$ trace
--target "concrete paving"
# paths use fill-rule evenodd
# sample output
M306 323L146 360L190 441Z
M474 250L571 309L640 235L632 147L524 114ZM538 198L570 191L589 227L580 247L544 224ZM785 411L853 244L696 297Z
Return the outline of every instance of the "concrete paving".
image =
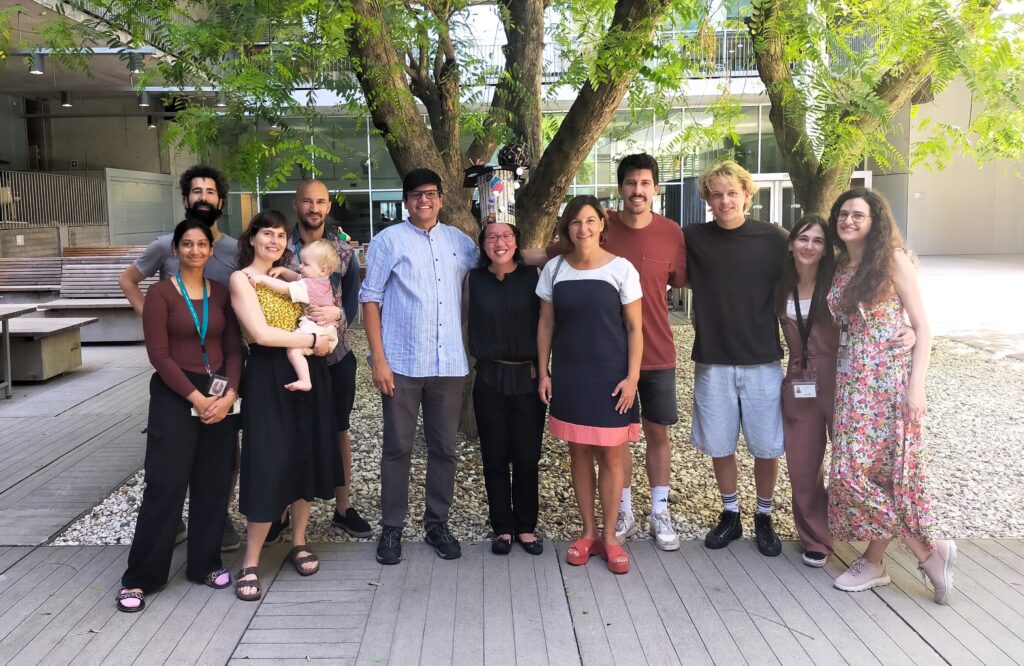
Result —
M920 256L920 271L927 312L934 336L946 336L996 354L1024 360L1024 259L1024 255L970 255L950 256Z

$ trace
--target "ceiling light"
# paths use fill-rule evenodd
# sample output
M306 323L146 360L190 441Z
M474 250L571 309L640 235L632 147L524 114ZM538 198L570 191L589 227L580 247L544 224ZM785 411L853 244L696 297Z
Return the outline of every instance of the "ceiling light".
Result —
M151 104L149 91L141 91L138 96L138 106L143 107L149 107Z
M70 91L63 91L60 93L61 107L69 108L73 106L71 95Z
M137 53L128 53L128 66L130 73L134 74L138 74L142 73L142 69L141 60Z
M157 128L157 123L155 118L152 114L147 117L147 124L148 128L153 129Z
M32 64L29 70L29 73L35 75L44 75L44 60L45 54L38 51L32 52Z

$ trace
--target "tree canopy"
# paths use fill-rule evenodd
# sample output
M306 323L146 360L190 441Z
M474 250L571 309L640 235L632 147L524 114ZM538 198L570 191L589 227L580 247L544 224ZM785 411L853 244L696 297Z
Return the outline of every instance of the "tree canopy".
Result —
M325 101L369 116L400 174L421 165L441 173L447 193L444 220L473 233L469 194L461 189L463 169L478 160L487 161L501 141L521 141L528 147L534 168L518 199L518 214L527 244L545 242L573 178L624 99L634 108L662 108L685 103L686 81L705 76L716 46L714 32L724 14L720 0L495 0L490 4L504 33L503 62L496 65L481 55L474 41L479 0L89 0L90 13L103 17L74 24L57 16L46 35L55 54L75 66L85 66L89 43L128 48L151 44L161 52L138 82L141 87L156 84L182 90L170 138L204 155L212 145L228 145L226 168L233 178L251 183L258 177L269 186L282 182L298 167L315 174L317 161L341 158L311 139ZM942 166L956 150L983 160L1019 157L1024 150L1020 16L998 13L994 2L979 0L755 0L741 13L754 45L758 71L771 103L770 122L804 211L821 212L848 183L853 167L870 157L885 169L905 159L892 144L896 115L908 104L928 100L959 76L966 80L979 105L967 128L930 124L928 139L913 148L911 158ZM738 103L729 93L727 77L711 110L718 121L710 128L694 125L677 151L707 149L729 133ZM573 100L560 122L546 121L542 113L548 94ZM544 59L554 56L563 65L546 72Z

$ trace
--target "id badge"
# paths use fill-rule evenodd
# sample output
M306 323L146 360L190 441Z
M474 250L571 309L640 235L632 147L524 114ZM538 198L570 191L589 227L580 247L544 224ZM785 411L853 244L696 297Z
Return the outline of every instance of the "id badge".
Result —
M848 345L848 331L844 328L840 331L839 344L842 348Z
M840 373L849 373L850 369L850 363L847 357L843 356L838 359L837 366L837 371Z
M213 397L223 397L228 387L228 377L214 374L210 376L210 382L206 391L206 395Z
M812 380L802 380L791 383L795 399L811 399L816 398L816 382Z

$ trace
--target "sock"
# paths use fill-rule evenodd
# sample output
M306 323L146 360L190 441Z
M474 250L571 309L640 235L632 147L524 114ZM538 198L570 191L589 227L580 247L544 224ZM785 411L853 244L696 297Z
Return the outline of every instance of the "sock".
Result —
M669 486L656 486L651 488L652 508L652 513L663 512L668 512L668 504Z
M631 498L631 486L627 486L623 488L620 500L619 511L632 515Z
M725 511L739 512L738 492L734 492L730 494L723 494L721 495Z
M773 506L773 498L766 498L757 497L757 505L756 512L760 514L771 514Z

